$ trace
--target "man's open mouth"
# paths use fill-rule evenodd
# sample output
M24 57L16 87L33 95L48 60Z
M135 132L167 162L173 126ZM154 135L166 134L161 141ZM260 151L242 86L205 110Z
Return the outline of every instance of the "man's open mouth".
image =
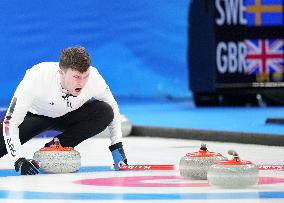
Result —
M75 88L75 92L80 92L82 89L83 88Z

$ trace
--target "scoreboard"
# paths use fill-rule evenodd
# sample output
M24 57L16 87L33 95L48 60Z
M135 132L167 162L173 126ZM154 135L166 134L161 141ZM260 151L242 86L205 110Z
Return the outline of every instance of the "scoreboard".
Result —
M283 0L192 0L189 13L189 64L190 86L196 102L202 104L202 99L210 101L215 100L218 104L218 98L223 97L223 100L230 97L245 98L254 97L257 101L257 95L273 99L270 95L283 93L283 105L284 103L284 29Z

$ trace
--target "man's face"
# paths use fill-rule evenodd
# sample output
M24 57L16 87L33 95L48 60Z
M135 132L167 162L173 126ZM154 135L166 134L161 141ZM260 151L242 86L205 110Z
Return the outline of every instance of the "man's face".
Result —
M61 87L68 91L68 93L73 95L74 96L78 96L81 92L83 88L87 82L89 77L90 71L90 69L83 73L73 70L69 68L64 70L62 69L59 70L60 75Z

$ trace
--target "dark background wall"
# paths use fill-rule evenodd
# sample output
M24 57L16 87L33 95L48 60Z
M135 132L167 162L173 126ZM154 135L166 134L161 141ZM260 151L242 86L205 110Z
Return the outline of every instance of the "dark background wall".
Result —
M96 0L83 0L79 1L61 0L0 0L0 106L8 106L10 100L17 85L23 76L26 69L41 61L58 61L59 52L66 47L76 45L85 46L91 55L94 66L98 68L110 86L115 96L120 97L164 97L168 96L183 97L189 94L186 62L187 40L187 20L189 0L172 1L168 0L141 0L137 1L123 0L110 0L106 1Z

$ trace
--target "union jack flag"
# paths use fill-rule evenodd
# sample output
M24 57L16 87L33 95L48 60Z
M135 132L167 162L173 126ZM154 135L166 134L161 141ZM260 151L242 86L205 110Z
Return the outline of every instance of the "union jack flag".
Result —
M245 40L245 44L247 49L246 58L245 56L246 62L245 73L249 75L264 74L280 73L284 73L284 40L282 39L259 39L255 40Z

